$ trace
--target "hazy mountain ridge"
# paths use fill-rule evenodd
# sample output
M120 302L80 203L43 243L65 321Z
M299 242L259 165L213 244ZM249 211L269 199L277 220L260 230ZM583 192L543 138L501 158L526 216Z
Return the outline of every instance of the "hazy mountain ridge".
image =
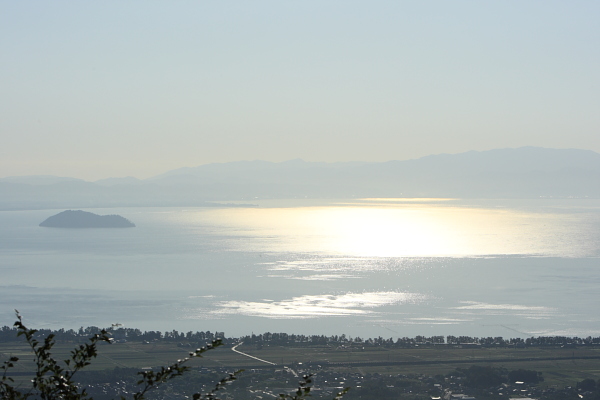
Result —
M33 175L29 176L13 176L2 178L0 178L0 182L8 182L18 184L41 185L47 185L65 182L72 181L77 181L84 182L84 180L76 178L65 177L61 177L49 175Z
M103 179L95 182L88 182L72 178L46 177L14 177L0 179L0 205L1 209L106 207L119 206L184 206L205 205L211 201L243 200L250 201L256 198L303 198L404 197L513 198L526 197L600 197L600 154L588 150L523 147L514 149L497 149L488 151L433 155L411 160L375 163L359 162L329 163L294 160L278 163L263 161L246 161L210 164L173 170L146 180L140 180L132 177Z

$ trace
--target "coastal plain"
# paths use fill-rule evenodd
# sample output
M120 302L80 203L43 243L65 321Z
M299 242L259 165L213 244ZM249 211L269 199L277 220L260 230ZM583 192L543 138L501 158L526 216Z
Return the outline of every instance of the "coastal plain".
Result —
M203 358L190 360L188 365L194 368L235 370L242 369L274 369L288 367L317 374L321 371L367 374L380 374L399 375L422 374L431 376L450 374L458 368L468 368L472 365L499 367L510 370L523 369L539 371L545 379L541 386L550 387L575 386L577 382L587 378L600 379L600 346L563 347L497 348L475 348L445 345L416 348L356 347L345 348L323 345L297 346L264 346L259 349L254 345L240 345L237 349L247 354L275 364L262 363L232 351L230 346L224 346L205 354ZM145 369L167 365L187 356L187 350L176 343L156 343L128 342L99 346L98 357L86 370L93 371L111 370L115 368L128 368ZM0 354L20 357L12 376L25 378L33 372L32 356L26 343L0 343ZM54 346L57 359L66 359L73 347L73 343L61 343Z

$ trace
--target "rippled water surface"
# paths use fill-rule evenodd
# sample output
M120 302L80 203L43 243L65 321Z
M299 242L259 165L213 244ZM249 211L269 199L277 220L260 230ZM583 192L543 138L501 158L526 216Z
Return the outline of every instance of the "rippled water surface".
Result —
M16 307L36 327L106 326L117 322L142 329L165 330L219 330L234 335L265 331L395 337L399 336L464 334L474 336L520 336L548 334L600 335L600 319L596 314L600 273L600 200L568 199L462 201L450 199L363 199L354 201L322 202L303 200L282 202L262 201L255 207L166 208L131 208L88 210L100 214L120 214L135 222L137 228L68 230L37 227L42 220L62 210L0 211L0 325L11 325Z

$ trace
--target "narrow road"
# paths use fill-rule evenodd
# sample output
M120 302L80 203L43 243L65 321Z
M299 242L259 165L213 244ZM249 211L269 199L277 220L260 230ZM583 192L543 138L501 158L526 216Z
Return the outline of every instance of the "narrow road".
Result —
M276 363L270 362L248 354L240 351L236 349L238 346L242 344L241 342L236 345L232 347L232 350L237 353L244 356L251 358L258 361L272 365L277 365ZM297 378L299 377L298 373L293 369L287 366L282 367L290 372Z
M276 363L270 362L248 354L242 352L236 349L238 346L242 344L241 342L236 345L232 347L232 351L233 351L241 355L254 359L258 361L272 365L277 365Z

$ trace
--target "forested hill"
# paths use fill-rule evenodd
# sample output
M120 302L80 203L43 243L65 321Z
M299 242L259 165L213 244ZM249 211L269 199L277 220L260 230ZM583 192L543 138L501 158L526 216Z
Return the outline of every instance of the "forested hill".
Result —
M80 210L67 210L58 214L51 216L38 225L42 227L61 228L125 228L136 227L133 223L127 219L119 215L98 215L93 213Z

